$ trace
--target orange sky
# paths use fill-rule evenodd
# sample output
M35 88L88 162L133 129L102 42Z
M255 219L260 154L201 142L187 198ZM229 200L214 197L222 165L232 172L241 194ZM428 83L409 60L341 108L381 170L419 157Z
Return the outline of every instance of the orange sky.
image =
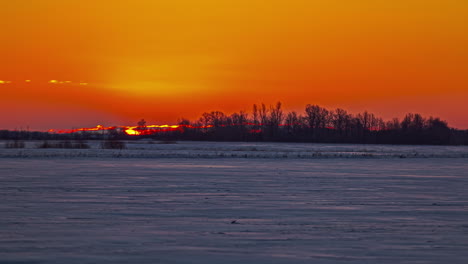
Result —
M196 118L204 111L221 110L228 113L239 110L250 110L253 103L274 103L280 99L288 110L302 110L307 102L331 108L342 107L354 113L367 110L385 118L402 115L407 112L417 112L427 115L435 115L447 120L451 126L468 129L468 5L468 1L456 0L243 0L173 0L169 1L149 0L37 0L17 1L0 0L2 15L0 22L0 129L29 128L37 129L134 124L143 117L151 123L174 123L179 117ZM49 84L49 80L68 81L73 83Z

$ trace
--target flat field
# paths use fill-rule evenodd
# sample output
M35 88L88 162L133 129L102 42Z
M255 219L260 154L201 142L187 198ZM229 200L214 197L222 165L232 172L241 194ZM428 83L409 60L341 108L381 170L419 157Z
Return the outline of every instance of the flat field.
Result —
M176 144L128 143L125 150L100 150L94 142L88 150L56 149L37 149L32 141L23 149L0 149L0 263L258 263L467 263L468 255L468 170L467 147L376 146L350 145L250 143L212 143L180 142Z

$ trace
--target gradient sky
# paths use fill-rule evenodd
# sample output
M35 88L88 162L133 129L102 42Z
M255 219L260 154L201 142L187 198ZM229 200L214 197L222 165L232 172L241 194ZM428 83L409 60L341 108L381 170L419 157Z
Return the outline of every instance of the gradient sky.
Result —
M220 110L229 113L239 110L250 110L253 103L282 101L286 109L302 111L306 103L317 104L330 108L341 107L355 113L367 110L387 119L410 112L439 116L448 121L451 126L468 129L468 0L252 0L173 0L169 1L149 0L0 0L2 15L0 22L0 129L26 128L39 129L81 127L103 125L132 125L143 117L150 123L175 123L179 117L194 119L205 111ZM72 82L51 84L50 80Z

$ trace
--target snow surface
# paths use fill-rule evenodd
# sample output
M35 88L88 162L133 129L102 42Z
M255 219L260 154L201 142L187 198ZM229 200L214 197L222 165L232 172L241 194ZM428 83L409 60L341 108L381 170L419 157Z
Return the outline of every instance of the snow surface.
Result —
M89 158L166 158L259 158L263 159L268 158L280 159L284 158L301 159L330 158L468 158L468 146L418 146L384 145L340 144L268 143L260 142L199 142L181 141L174 144L161 144L157 141L126 141L127 148L122 150L108 149L100 149L100 141L89 141L90 149L39 149L36 147L44 141L34 141L26 142L26 149L7 149L3 147L6 142L0 142L0 158L51 158L55 157L64 158L74 158L78 157Z
M0 263L263 263L468 263L468 158L455 158L466 154L467 147L376 146L350 145L250 143L209 143L187 142L176 144L131 144L114 159L115 150L99 150L96 142L90 150L36 149L29 141L26 149L0 149ZM322 153L326 158L293 156L297 153ZM361 152L379 154L377 158L361 158ZM241 158L244 153L263 156ZM336 153L348 153L343 159ZM183 154L191 158L177 158ZM404 155L408 159L400 159L398 155Z

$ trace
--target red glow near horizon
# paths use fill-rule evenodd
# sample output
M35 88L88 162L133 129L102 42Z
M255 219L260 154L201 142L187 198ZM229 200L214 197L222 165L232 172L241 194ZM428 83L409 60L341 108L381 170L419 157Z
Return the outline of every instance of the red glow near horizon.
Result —
M179 131L183 132L185 128L193 129L197 129L212 128L216 126L212 125L200 126L186 125L182 124L180 125L157 125L135 126L111 126L105 127L101 125L97 125L96 127L88 128L66 129L54 130L56 129L50 129L46 132L58 134L70 134L78 132L101 132L115 130L119 130L130 136L134 136L153 135L163 132ZM236 126L243 125L245 126L262 127L266 125L261 123L256 124L248 122L241 124L232 124L230 125L222 124L218 127ZM248 131L252 134L257 134L263 132L262 128L253 128ZM293 124L279 124L280 127L285 127L290 126ZM369 130L375 131L380 130L379 128L372 128ZM334 130L334 127L326 127L326 129Z
M67 129L59 130L49 129L48 131L49 133L64 134L69 134L79 132L100 132L114 130L120 130L124 131L127 135L134 136L147 135L151 135L156 134L161 132L176 131L183 131L183 128L191 128L195 129L208 128L214 127L211 125L203 126L181 125L158 125L136 126L113 126L105 127L101 125L97 125L96 127L89 128Z

